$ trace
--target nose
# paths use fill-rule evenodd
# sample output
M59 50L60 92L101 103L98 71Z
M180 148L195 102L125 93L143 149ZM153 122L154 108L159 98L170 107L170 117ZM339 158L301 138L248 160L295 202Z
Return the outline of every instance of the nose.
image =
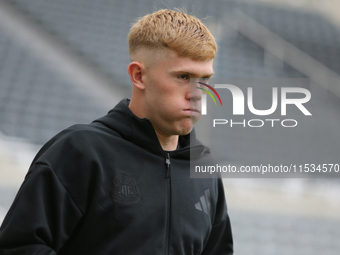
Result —
M201 86L200 85L196 83L198 82L192 81L190 84L190 89L187 94L186 97L186 99L193 101L200 101L202 96L202 90L198 89L197 87Z

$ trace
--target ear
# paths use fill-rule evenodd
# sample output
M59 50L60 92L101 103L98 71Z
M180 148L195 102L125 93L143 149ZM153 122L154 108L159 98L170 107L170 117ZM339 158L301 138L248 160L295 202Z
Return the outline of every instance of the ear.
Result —
M138 62L131 62L128 67L128 74L129 72L130 79L134 86L141 90L143 90L145 89L145 85L143 79L144 70L144 66L142 63Z

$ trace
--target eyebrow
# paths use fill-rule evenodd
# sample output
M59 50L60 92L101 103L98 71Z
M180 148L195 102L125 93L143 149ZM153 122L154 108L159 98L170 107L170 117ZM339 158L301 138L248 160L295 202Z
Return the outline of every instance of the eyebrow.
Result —
M190 72L191 71L177 70L179 71L175 70L174 71L170 71L171 73L178 74L182 74L189 75L195 77L201 78L202 77L202 78L207 77L209 78L213 76L214 72L210 73L204 75L200 77L197 76L200 76L196 73Z

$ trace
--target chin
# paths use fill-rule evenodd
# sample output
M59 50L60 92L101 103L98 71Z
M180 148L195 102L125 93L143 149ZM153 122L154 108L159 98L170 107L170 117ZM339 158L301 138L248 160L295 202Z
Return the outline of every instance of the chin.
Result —
M189 134L192 130L194 126L193 122L196 123L197 121L194 122L191 118L186 119L184 122L183 121L181 125L177 127L175 133L176 131L176 135L185 135Z
M192 130L193 128L192 124L190 127L184 128L181 130L180 130L178 135L182 135L181 136L189 134Z
M183 136L188 135L191 131L192 130L185 132L181 132L177 135Z

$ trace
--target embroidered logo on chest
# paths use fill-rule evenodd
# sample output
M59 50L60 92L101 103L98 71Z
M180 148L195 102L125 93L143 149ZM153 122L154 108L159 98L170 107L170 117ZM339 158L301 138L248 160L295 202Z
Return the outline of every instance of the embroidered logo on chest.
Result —
M121 203L129 204L136 203L140 200L141 197L135 180L129 177L131 175L128 173L121 173L121 176L114 179L113 188L111 192L111 198L115 201Z

